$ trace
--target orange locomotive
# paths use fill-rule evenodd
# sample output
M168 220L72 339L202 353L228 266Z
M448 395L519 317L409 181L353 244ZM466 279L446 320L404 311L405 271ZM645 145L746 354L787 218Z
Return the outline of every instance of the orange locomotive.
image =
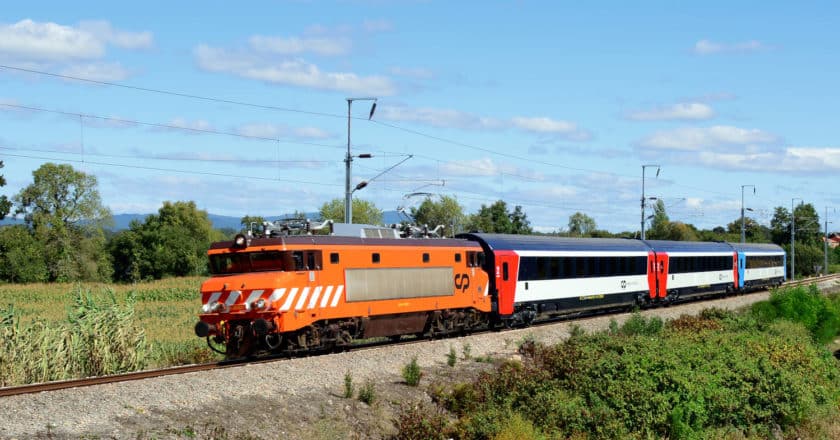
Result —
M234 241L214 243L208 252L212 277L202 284L202 311L195 329L197 335L225 346L224 353L230 357L248 355L259 351L286 352L326 349L349 345L353 340L380 337L398 338L407 334L441 336L485 326L492 307L487 275L481 268L485 256L478 243L453 239L405 239L307 235L254 238L238 235Z

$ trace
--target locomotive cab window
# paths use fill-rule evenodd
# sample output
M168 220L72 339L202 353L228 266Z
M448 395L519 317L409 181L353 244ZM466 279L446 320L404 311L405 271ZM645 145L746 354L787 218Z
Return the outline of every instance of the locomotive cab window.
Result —
M430 260L430 254L428 253L423 253L422 258L423 263L428 263Z
M321 251L263 251L259 252L252 252L219 254L209 255L211 275L219 275L254 272L319 270L321 265Z
M454 259L456 263L459 262L461 262L462 258L462 257L461 253L455 253L454 255Z
M380 261L380 254L378 253L373 253L372 256L372 263L379 263Z
M335 264L339 263L339 254L337 253L330 253L330 262L331 264Z

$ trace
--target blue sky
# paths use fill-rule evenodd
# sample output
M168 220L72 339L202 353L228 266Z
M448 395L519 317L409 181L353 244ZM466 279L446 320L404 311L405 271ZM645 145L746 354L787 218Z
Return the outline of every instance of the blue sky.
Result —
M462 2L362 0L358 1L170 2L11 2L0 12L0 66L0 93L0 154L8 184L0 190L9 197L31 182L31 172L45 162L65 162L97 176L103 201L115 213L152 213L166 200L192 200L211 213L236 216L314 211L327 200L344 197L348 97L377 96L377 111L368 122L369 101L353 103L352 153L373 153L374 158L354 160L353 184L371 178L409 156L414 156L354 194L386 210L419 204L423 197L404 197L414 191L455 196L470 213L499 199L522 207L539 230L565 229L570 215L579 210L593 217L601 229L639 230L642 164L661 164L659 177L648 167L645 195L664 199L670 218L705 228L728 223L740 216L741 185L746 185L745 202L758 222L769 223L775 205L790 207L792 198L802 198L840 225L840 142L836 139L839 65L838 3L707 2L685 5L674 2ZM27 72L22 69L129 86L119 87Z

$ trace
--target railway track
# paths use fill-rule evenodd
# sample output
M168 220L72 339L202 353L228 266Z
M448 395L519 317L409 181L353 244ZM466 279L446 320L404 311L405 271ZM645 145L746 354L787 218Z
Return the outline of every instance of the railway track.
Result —
M290 358L285 355L272 355L259 358L229 360L211 363L196 364L112 375L42 383L0 388L0 397L28 394L105 384L146 379L164 376L183 374L235 367L247 364L254 364L274 362ZM353 347L353 350L361 350L374 348L386 345L407 345L423 342L427 339L407 339L399 342L379 341L362 344ZM835 280L840 280L840 274L832 274L827 276L807 278L785 283L785 286L792 287ZM550 325L562 321L590 318L604 313L582 315L573 315L542 322L534 325ZM494 330L475 331L474 334L489 332ZM763 291L752 292L758 293Z

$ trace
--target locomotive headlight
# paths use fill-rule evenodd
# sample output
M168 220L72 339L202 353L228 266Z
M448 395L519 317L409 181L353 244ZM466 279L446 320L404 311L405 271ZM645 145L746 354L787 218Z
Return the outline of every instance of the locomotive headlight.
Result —
M262 298L261 298L256 301L252 303L252 309L257 310L263 310L266 308L267 304L266 300Z
M212 303L209 308L212 313L222 313L227 312L227 306L223 303L217 301L217 302Z
M237 234L234 239L233 243L233 247L236 248L245 248L249 245L248 240L246 236L242 234Z

